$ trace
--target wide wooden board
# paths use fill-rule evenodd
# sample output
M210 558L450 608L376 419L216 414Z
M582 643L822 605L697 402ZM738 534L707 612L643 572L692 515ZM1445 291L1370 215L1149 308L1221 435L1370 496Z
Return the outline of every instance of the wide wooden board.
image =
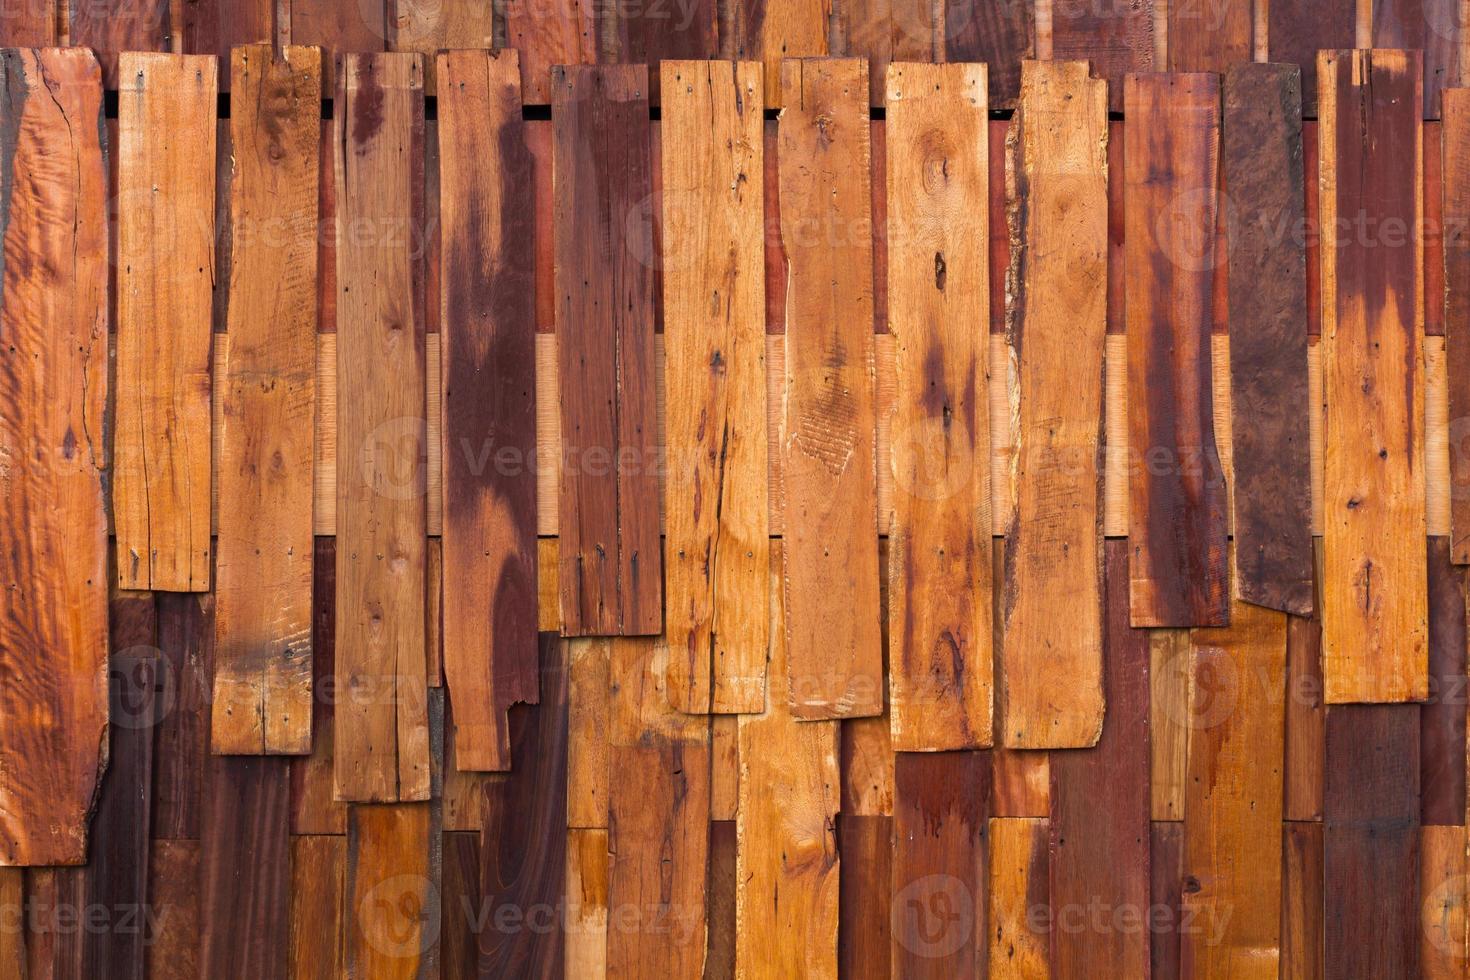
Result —
M435 962L441 909L439 902L438 832L429 802L387 804L360 804L349 807L345 884L344 960L347 976L392 980L412 980L425 974L420 970Z
M832 52L829 46L833 0L743 0L732 5L731 26L727 37L722 26L721 57L763 61L765 78L764 103L766 108L779 108L783 105L782 64L785 59L821 57ZM866 100L868 90L865 85L859 94Z
M170 0L88 0L88 2L69 2L64 6L67 41L74 46L93 49L101 63L106 86L109 90L119 88L118 66L120 53L124 51L166 51L170 49L169 28ZM29 37L8 35L5 44L37 46L57 43L53 27L50 37L39 34ZM15 0L20 5L35 11L39 6L56 7L58 0ZM56 10L51 10L53 22Z
M291 891L289 956L290 976L296 980L333 980L344 974L344 916L350 914L344 908L347 843L345 836L327 835L293 836L291 843Z
M1096 75L1108 82L1110 110L1120 111L1124 104L1124 78L1127 73L1161 71L1166 67L1157 61L1155 30L1156 19L1155 0L1131 0L1126 4L1107 4L1061 0L1051 0L1051 57L1060 61L1089 59Z

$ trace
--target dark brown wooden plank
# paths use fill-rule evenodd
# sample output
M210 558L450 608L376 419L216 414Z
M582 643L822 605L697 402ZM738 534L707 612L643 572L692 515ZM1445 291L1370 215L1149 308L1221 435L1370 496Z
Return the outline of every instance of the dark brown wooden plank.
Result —
M1450 89L1444 95L1442 134L1443 191L1442 214L1444 267L1444 314L1448 387L1451 523L1451 560L1458 564L1470 564L1470 421L1470 350L1470 89ZM1426 306L1439 301L1437 295L1426 293Z
M651 635L662 626L662 565L659 529L654 373L653 244L648 225L627 218L652 192L646 68L638 65L593 68L561 67L553 70L555 146L557 322L561 403L560 584L563 635Z
M1124 107L1124 78L1127 73L1163 70L1164 66L1156 63L1154 0L1130 0L1126 3L1091 0L1052 0L1052 57L1057 60L1087 60L1091 62L1094 75L1109 82L1110 109L1117 111Z
M156 839L199 839L205 797L204 782L209 751L210 702L213 638L213 597L188 594L162 594L158 595L159 646L162 656L159 695L166 710L160 712L155 748L152 813L152 836Z
M1449 562L1449 540L1441 536L1428 539L1429 679L1429 700L1421 706L1420 758L1421 762L1421 818L1423 825L1464 826L1466 821L1466 669L1467 647L1466 605L1466 570Z
M1285 786L1284 815L1287 820L1314 821L1322 819L1323 767L1326 710L1324 705L1321 665L1321 620L1290 617L1288 624L1286 698Z
M943 50L943 60L953 62L981 62L987 64L990 109L1006 109L1014 107L1020 91L1022 61L1036 56L1036 34L1034 4L1030 2L991 2L987 0L946 0L943 7L945 20L937 47Z
M991 756L986 750L936 753L898 753L895 758L892 887L892 958L894 973L906 979L988 976L988 824L991 777Z
M1055 977L1146 977L1150 953L1148 933L1108 930L1100 935L1076 928L1076 918L1094 901L1116 908L1144 909L1150 904L1149 661L1148 633L1129 627L1127 541L1109 540L1105 546L1106 613L1104 643L1104 681L1107 710L1100 740L1094 749L1051 753L1051 762L1051 964ZM1073 916L1073 928L1068 929L1062 915Z
M1210 72L1223 73L1233 66L1249 63L1252 59L1253 0L1172 0L1168 4L1168 70L1178 72Z
M171 30L171 0L69 0L65 8L69 41L72 46L92 48L102 65L106 88L119 88L118 54L123 51L168 51ZM44 2L50 7L54 0L8 0L34 8ZM6 43L28 44L33 42L18 39ZM56 43L53 37L48 43Z
M890 816L844 815L839 818L838 832L841 855L838 940L839 976L856 980L888 980L892 975L892 865L894 853L893 820Z
M511 976L545 980L562 977L566 946L559 911L565 899L568 717L568 645L549 632L540 635L540 705L511 708L512 771L491 786L485 826L480 837L480 892L488 926L479 933L480 976Z
M1372 7L1372 48L1422 49L1424 60L1424 110L1426 119L1439 119L1441 114L1441 94L1444 88L1461 85L1461 50L1465 13L1459 0L1374 0Z
M241 45L271 43L276 40L276 12L281 5L278 0L187 0L173 8L182 12L181 23L172 26L180 39L182 52L190 54L212 54L221 58L222 64L228 65L233 47ZM228 92L233 82L227 70L220 73L220 90Z
M86 980L84 957L85 934L76 928L75 918L70 911L87 905L86 887L90 871L82 867L27 868L23 873L25 899L35 909L24 937L26 948L25 976L30 980Z
M734 980L737 920L736 884L737 862L737 832L735 820L713 820L710 826L709 859L709 874L706 901L707 937L704 980Z
M1327 711L1324 814L1325 980L1359 980L1366 977L1408 977L1417 976L1420 914L1418 859L1420 812L1419 708L1414 705L1334 705Z
M1224 625L1227 621L1226 487L1214 437L1210 339L1214 282L1220 100L1218 76L1211 74L1130 75L1127 80L1125 143L1128 357L1130 562L1132 623L1136 626L1174 627Z
M1286 65L1249 65L1232 68L1225 78L1222 150L1224 175L1230 200L1228 238L1232 464L1235 483L1232 496L1235 541L1234 588L1238 599L1301 616L1310 615L1313 608L1313 555L1308 431L1311 407L1308 395L1305 248L1303 237L1290 230L1304 227L1304 177L1299 68Z
M146 945L145 962L149 980L196 980L200 975L200 844L198 840L154 840L150 855L149 904L138 923L144 932Z
M649 2L593 5L596 36L599 40L599 62L610 64L645 64L648 70L648 97L652 105L660 105L660 62L667 60L701 60L716 58L719 52L717 0L684 0L679 3L662 4Z
M1357 0L1270 0L1268 5L1267 36L1269 62L1300 65L1302 74L1303 113L1313 117L1317 114L1318 94L1316 58L1318 50L1351 48L1355 46L1357 13Z
M1289 822L1284 825L1283 844L1283 912L1280 975L1281 980L1322 980L1324 967L1323 824L1314 822Z
M1181 959L1182 947L1184 884L1184 851L1185 825L1180 822L1155 821L1150 827L1150 905L1147 931L1150 947L1150 980L1179 980L1184 974ZM1113 925L1117 926L1121 920L1113 919Z
M314 544L313 633L313 742L311 755L291 759L292 834L346 834L346 806L334 798L333 775L335 754L334 749L335 660L336 580L335 537L317 537Z
M0 861L3 865L77 865L85 862L88 819L107 754L107 703L98 682L107 662L108 526L103 493L107 405L107 175L102 132L102 87L97 63L88 52L7 50L0 57L0 352L0 453L8 463L0 477L0 518L6 533L0 552L0 613L5 624L0 643Z
M442 913L440 939L440 967L443 980L471 980L478 977L478 930L481 926L478 914L481 908L479 879L480 857L478 832L444 832L442 845L443 859Z

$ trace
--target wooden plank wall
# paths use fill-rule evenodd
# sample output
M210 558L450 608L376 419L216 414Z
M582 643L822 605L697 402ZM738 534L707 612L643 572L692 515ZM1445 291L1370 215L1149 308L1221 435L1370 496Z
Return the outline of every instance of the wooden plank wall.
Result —
M0 464L5 622L0 651L0 912L0 974L74 977L1417 977L1467 976L1466 564L1470 562L1470 104L1461 63L1463 0L1076 2L694 0L670 6L379 0L5 0L0 29L0 57Z

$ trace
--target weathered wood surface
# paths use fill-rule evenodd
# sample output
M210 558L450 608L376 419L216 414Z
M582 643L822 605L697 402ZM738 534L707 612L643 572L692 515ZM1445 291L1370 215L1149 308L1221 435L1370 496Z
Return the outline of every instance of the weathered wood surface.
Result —
M1018 980L1045 980L1051 976L1049 938L1041 916L1049 911L1049 827L1046 818L991 818L989 825L990 858L988 926L990 976Z
M764 151L760 64L672 61L663 66L662 139L670 151L662 154L664 329L668 460L666 495L666 591L670 699L681 711L739 713L763 710L769 622L768 455L764 307L765 271L762 244Z
M888 980L892 975L892 865L894 853L892 816L862 816L843 813L838 826L840 851L849 857L840 870L838 950L838 976L864 980Z
M1223 73L1232 66L1251 62L1253 53L1253 0L1213 0L1206 2L1191 0L1175 0L1167 4L1168 71L1177 72L1208 72Z
M205 786L210 752L211 684L215 646L214 597L201 594L166 593L156 597L158 628L157 641L161 659L156 696L165 708L160 712L154 740L152 835L155 840L199 840L207 796Z
M344 909L347 844L345 836L333 835L293 836L291 843L291 893L289 955L290 976L299 980L330 980L344 974L344 916L353 914Z
M1414 230L1422 213L1421 136L1422 79L1417 51L1323 52L1318 59L1322 101L1319 129L1322 228L1346 227L1334 246L1322 248L1322 359L1325 462L1324 482L1323 662L1328 703L1419 700L1427 694L1425 535L1423 253Z
M85 51L5 51L0 57L0 229L0 456L5 462L0 481L7 541L0 554L5 629L0 639L0 803L0 865L78 865L86 862L87 823L107 755L108 545L103 480L107 451L104 423L108 394L107 341L107 169L101 129L103 105L100 73L95 59Z
M722 32L720 57L763 61L765 79L764 104L766 108L780 108L783 104L782 64L784 59L819 57L829 55L830 27L833 0L744 0L732 5L731 22L727 38ZM867 84L856 92L860 98L867 99Z
M1319 822L1289 822L1283 825L1283 906L1280 971L1281 980L1320 980L1324 975L1324 910L1323 825Z
M356 801L424 800L429 796L429 754L425 686L425 366L422 255L414 250L423 204L423 103L421 59L416 54L346 55L337 74L336 198L339 227L377 229L379 233L341 236L337 248L338 328L338 482L337 603L335 663L338 697L333 711L336 797Z
M1431 537L1428 543L1428 587L1429 699L1421 708L1421 820L1425 826L1465 826L1467 792L1466 717L1467 636L1466 583L1465 569L1450 564L1447 538Z
M550 104L553 100L552 66L592 64L597 61L597 35L594 23L595 6L579 4L564 11L564 16L549 16L546 6L538 0L506 0L504 7L506 46L518 50L521 61L523 98L527 104Z
M336 644L336 538L321 537L315 540L314 558L312 642L313 646L313 741L311 754L291 760L292 835L346 834L346 805L335 798L335 726L333 722L336 697L326 697L326 691L335 690Z
M1300 70L1290 65L1252 65L1232 68L1225 78L1222 152L1224 177L1230 202L1228 230L1231 443L1234 595L1241 600L1304 617L1313 610L1313 556L1308 426L1312 410L1308 396L1305 243L1293 230L1305 226Z
M1097 742L1104 717L1102 646L1102 448L1107 287L1108 147L1106 84L1089 76L1087 63L1026 63L1007 172L1010 260L1006 328L1013 383L1009 408L1012 451L1009 478L1014 500L1006 522L1003 608L1004 743L1009 747L1032 749L1089 747Z
M229 63L235 46L271 44L277 40L276 16L282 0L188 0L183 3L172 3L169 26L178 49L185 53L218 56L223 64ZM221 74L220 91L230 91L233 79L226 72Z
M1096 3L1085 0L1051 0L1052 58L1060 61L1089 60L1096 76L1108 82L1110 110L1119 111L1124 107L1124 79L1127 74L1161 71L1166 67L1157 61L1155 30L1156 15L1155 0L1130 0L1126 4Z
M1427 980L1450 980L1463 976L1470 951L1467 941L1467 861L1464 827L1428 826L1423 828L1420 859L1421 922L1420 945L1420 976Z
M1456 564L1470 564L1470 427L1462 420L1470 418L1470 89L1450 89L1444 95L1442 131L1443 193L1442 208L1445 297L1444 301L1449 431L1451 558ZM1426 294L1426 304L1438 302L1438 296Z
M1322 632L1320 620L1289 617L1288 629L1284 764L1285 768L1285 820L1316 821L1322 818L1323 770L1326 708L1324 704L1320 653Z
M1461 85L1464 36L1467 12L1460 0L1376 0L1372 5L1371 47L1385 49L1417 49L1423 51L1424 113L1427 119L1440 119L1443 89Z
M874 359L869 125L863 93L867 88L866 64L853 60L785 60L781 79L785 106L778 130L782 236L788 251L785 404L781 451L784 480L784 604L792 711L804 720L881 714L883 699L882 649L878 615L878 546L866 525L876 512ZM812 215L825 215L820 229L807 224Z
M207 592L211 583L211 291L213 283L217 60L212 57L128 52L120 58L119 149L117 202L117 336L112 497L120 588Z
M459 0L435 3L417 3L395 0L390 7L391 27L387 49L395 51L416 51L425 55L425 88L428 95L443 94L443 78L437 58L441 52L452 51L487 50L495 46L495 9L493 5ZM520 68L517 64L517 82Z
M200 976L200 841L193 840L155 840L150 846L149 907L139 923L148 941L144 959L146 975L152 980L182 980Z
M534 255L524 244L534 231L532 164L520 111L520 69L516 54L463 51L439 55L440 212L444 274L441 297L444 501L442 565L453 570L453 583L443 591L444 676L455 701L456 762L461 770L505 770L511 761L507 712L515 702L537 702L537 590L535 470L536 451Z
M1127 284L1131 607L1134 626L1181 627L1225 625L1227 597L1225 485L1213 428L1210 347L1218 176L1219 78L1209 74L1131 75L1127 78L1125 148Z
M944 23L940 25L941 41L936 47L943 49L943 61L983 63L987 66L989 100L992 106L1002 109L1014 107L1020 92L1023 69L1026 60L1038 56L1036 15L1033 3L988 3L983 0L954 0L944 5Z
M1184 885L1183 867L1184 825L1176 821L1159 821L1150 826L1150 914L1159 917L1155 921L1163 924L1146 930L1150 949L1150 976L1154 980L1181 980L1185 976L1182 960L1183 943Z
M647 64L650 103L659 106L661 99L662 63L713 59L719 56L719 4L714 0L688 0L676 8L663 8L655 4L607 4L594 7L599 43L599 61L606 63ZM762 88L757 81L756 92Z
M1356 46L1356 23L1359 4L1352 0L1322 3L1318 0L1270 0L1266 7L1268 60L1273 63L1297 64L1301 69L1303 110L1307 116L1316 116L1318 107L1317 52L1322 49L1346 49Z
M228 316L229 352L219 384L223 386L220 442L215 671L211 745L220 754L303 754L311 750L311 645L314 422L316 407L317 222L320 168L321 51L289 46L277 57L268 44L237 48L233 54L231 226L232 238Z
M7 0L0 12L4 18L0 26L0 47L44 47L53 46L59 41L58 32L59 20L56 0Z
M119 54L125 51L147 51L160 52L170 50L170 0L92 0L73 2L69 1L64 8L67 39L71 45L93 49L101 63L107 89L119 89ZM53 25L48 33L40 32L28 37L14 35L6 38L4 43L27 46L58 43ZM33 11L43 4L54 10L57 0L11 0L16 4Z
M650 201L652 176L646 69L642 66L605 66L596 68L560 67L553 70L554 169L556 246L557 320L561 406L560 576L563 635L653 635L662 629L663 571L659 535L654 358L654 242L650 225L629 213Z

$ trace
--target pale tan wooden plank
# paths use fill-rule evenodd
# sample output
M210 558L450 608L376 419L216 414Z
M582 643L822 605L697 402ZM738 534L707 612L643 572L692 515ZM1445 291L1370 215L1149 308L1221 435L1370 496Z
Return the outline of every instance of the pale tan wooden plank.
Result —
M1177 821L1185 818L1185 785L1190 727L1189 723L1191 662L1190 631L1183 629L1157 629L1149 632L1150 660L1150 679L1151 814L1154 821Z

